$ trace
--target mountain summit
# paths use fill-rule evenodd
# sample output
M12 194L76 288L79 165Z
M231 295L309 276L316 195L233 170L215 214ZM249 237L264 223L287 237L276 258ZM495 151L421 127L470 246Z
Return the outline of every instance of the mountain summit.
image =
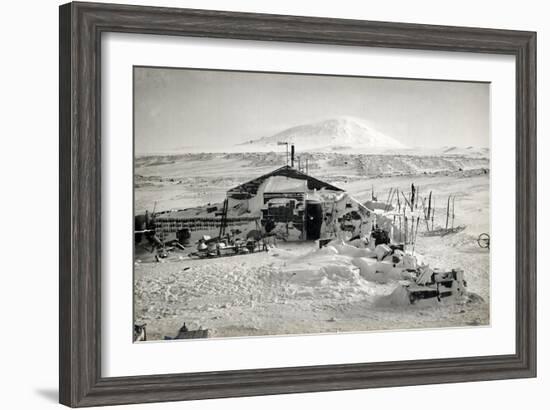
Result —
M349 117L339 117L319 122L296 126L287 129L274 135L257 139L241 144L256 147L260 150L276 146L277 142L287 142L295 144L300 150L323 151L347 151L351 150L368 151L391 149L403 149L407 147L398 141L382 133L363 120Z

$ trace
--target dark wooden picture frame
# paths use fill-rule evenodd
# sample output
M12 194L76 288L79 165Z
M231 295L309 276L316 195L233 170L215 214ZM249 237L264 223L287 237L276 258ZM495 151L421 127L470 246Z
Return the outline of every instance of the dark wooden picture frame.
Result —
M273 15L88 3L70 3L60 7L60 279L60 403L74 407L290 393L534 377L536 373L536 33L532 32ZM119 32L288 42L501 54L514 55L516 60L516 267L516 354L476 357L247 370L107 378L101 376L101 159L101 118L100 99L101 35L108 32Z

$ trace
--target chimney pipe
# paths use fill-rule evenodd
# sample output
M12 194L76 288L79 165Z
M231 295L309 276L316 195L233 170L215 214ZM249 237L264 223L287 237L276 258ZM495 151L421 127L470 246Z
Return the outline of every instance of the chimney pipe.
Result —
M294 145L291 145L291 167L294 168L294 161L295 149Z

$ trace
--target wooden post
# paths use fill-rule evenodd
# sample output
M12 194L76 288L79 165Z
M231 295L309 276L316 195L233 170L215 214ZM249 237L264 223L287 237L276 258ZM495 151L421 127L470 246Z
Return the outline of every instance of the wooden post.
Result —
M453 195L452 204L452 222L451 229L454 229L455 210L455 201L456 197L454 196Z
M429 231L429 207L428 209L428 213L426 213L425 200L425 198L422 198L422 207L424 215L424 219L426 224L426 230Z
M399 226L400 238L400 242L403 242L403 236L402 225L401 216L399 213Z
M401 192L403 196L405 202L404 206L404 210L407 206L411 208L411 212L412 211L412 207L409 201L406 197L404 193L402 192Z
M388 201L385 206L384 210L387 211L392 207L393 198L396 191L394 188L391 188L390 191L390 195Z
M405 207L403 208L404 222L404 243L407 244L408 234L408 222L406 214L406 209Z
M384 209L386 210L391 196L392 194L393 188L390 188L389 193L388 191L388 196L386 202L386 204Z
M449 195L447 203L447 209L446 220L446 224L445 229L448 229L449 213L450 200L451 196Z
M411 217L411 224L410 237L410 242L413 243L414 239L414 222L415 222L414 218L414 214L412 214Z
M413 244L412 255L414 255L415 248L416 244L418 229L419 221L419 217L417 217L416 231L415 229Z
M431 215L432 201L432 192L431 190L429 194L428 207L428 213L427 217L429 221Z
M225 229L227 221L228 204L228 200L227 197L224 201L223 206L223 211L220 223L219 238L221 239L222 236L225 235Z
M434 229L434 224L435 208L435 196L433 199L433 203L431 219L432 224L431 226L432 232Z
M401 211L401 206L399 194L399 190L397 188L397 198L398 210L399 215Z

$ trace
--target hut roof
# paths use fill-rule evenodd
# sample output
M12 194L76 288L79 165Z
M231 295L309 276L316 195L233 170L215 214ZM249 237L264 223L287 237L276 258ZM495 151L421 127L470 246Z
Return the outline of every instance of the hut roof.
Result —
M282 176L294 179L303 180L307 181L307 188L320 190L320 189L325 188L330 190L343 192L344 190L328 183L320 180L297 170L287 165L244 183L229 190L228 193L246 193L254 195L256 194L260 185L267 179L274 176Z

